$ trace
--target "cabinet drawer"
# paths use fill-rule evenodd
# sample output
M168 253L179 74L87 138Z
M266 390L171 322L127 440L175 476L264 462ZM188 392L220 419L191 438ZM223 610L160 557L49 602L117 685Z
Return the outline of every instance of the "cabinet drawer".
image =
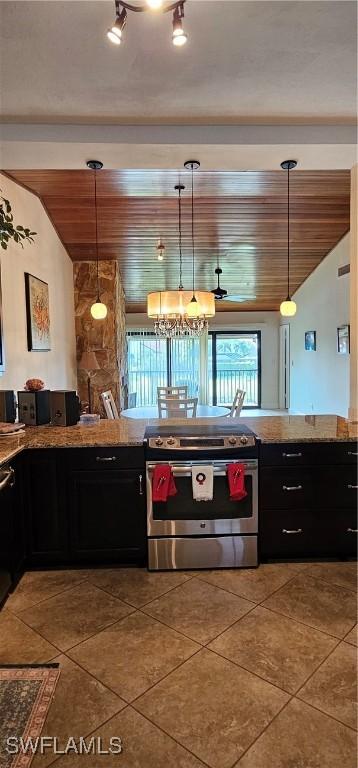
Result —
M66 457L67 465L70 469L97 470L112 470L137 468L144 467L144 451L142 447L138 446L130 446L126 447L108 447L88 448L66 449Z
M312 471L304 468L290 469L277 469L273 468L269 469L261 469L260 490L260 499L261 507L265 509L304 509L313 505L314 491Z
M280 510L271 510L261 514L260 534L259 537L261 553L262 557L284 557L291 558L308 557L314 555L317 550L317 542L314 533L315 523L313 514L306 510L296 512Z
M305 442L298 443L262 444L260 450L260 457L262 466L278 466L293 467L306 465L349 464L356 464L358 450L356 442Z
M357 470L354 465L346 466L328 466L324 468L317 469L314 474L315 494L317 505L322 508L336 509L338 514L339 510L346 509L356 510L357 506L357 493L358 487Z

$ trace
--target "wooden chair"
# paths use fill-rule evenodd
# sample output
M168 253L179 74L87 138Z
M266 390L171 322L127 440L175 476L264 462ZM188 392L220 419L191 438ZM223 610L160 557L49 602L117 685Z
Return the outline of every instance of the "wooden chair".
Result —
M237 389L234 398L230 411L228 415L229 418L236 418L240 417L240 415L243 405L246 393L244 390Z
M128 408L135 408L136 406L137 397L137 393L135 392L128 394Z
M169 386L171 387L158 386L157 389L157 400L164 398L164 399L173 398L177 399L182 398L188 399L188 386Z
M119 419L119 415L118 410L113 397L111 390L101 393L101 397L104 407L107 418L111 420Z
M195 418L197 409L198 398L187 398L175 399L172 397L167 398L158 398L158 414L160 419L165 418L186 418L190 417Z

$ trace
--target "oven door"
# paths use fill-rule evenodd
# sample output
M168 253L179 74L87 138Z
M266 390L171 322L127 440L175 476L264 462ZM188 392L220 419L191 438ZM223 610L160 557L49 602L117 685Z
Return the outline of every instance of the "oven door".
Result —
M147 494L147 528L148 536L206 536L248 533L257 533L258 525L258 460L243 460L245 467L245 484L247 495L242 501L230 501L227 474L227 461L218 461L206 462L213 465L214 473L214 489L212 501L197 501L193 498L192 487L192 466L205 464L205 460L197 461L167 462L172 468L178 495L168 498L167 502L152 503L152 478L156 462L148 462L146 466Z

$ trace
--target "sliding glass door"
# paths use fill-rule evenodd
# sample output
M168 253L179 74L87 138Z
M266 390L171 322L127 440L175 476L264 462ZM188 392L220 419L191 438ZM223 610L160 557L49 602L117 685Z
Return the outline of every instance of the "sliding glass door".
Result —
M157 338L153 333L142 331L127 333L128 359L128 393L135 395L136 406L154 406L157 402L157 386L188 386L188 397L199 396L200 366L200 344L199 339L188 338L167 340Z
M209 333L209 354L208 359L209 381L209 398L211 403L219 405L228 405L232 403L237 389L245 390L245 394L244 407L261 407L261 351L260 347L261 335L259 331L247 332L228 332L214 331Z
M217 405L231 405L237 389L242 389L246 393L244 407L261 407L261 335L259 331L245 332L227 332L215 331L209 332L207 339L188 338L158 339L152 331L132 331L127 333L128 355L128 390L130 395L135 395L134 399L137 406L153 406L157 403L157 386L188 386L188 397L198 397L199 402L206 402Z

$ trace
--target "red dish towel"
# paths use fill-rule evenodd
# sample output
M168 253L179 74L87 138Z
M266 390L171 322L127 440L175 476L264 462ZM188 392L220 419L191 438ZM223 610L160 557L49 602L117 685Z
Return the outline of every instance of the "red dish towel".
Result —
M245 488L245 465L241 463L232 463L227 466L227 472L229 487L230 495L230 499L234 501L239 501L247 496L247 492Z
M177 491L171 467L167 464L156 465L154 469L152 481L152 494L153 502L166 502L169 496L173 496L176 495Z

